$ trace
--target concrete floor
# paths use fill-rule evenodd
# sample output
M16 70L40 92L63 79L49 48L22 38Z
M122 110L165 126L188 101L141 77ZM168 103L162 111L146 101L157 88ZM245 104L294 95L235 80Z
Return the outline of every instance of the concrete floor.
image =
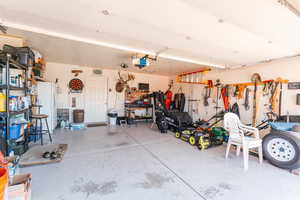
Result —
M56 131L54 137L55 143L68 143L69 147L64 159L61 163L42 166L29 167L21 169L22 173L33 173L32 188L33 200L105 200L128 199L151 200L161 199L166 200L199 200L203 199L210 200L254 200L278 199L293 200L300 199L300 177L293 175L286 171L276 168L265 161L263 165L259 165L256 157L251 157L248 173L243 171L242 156L236 158L233 151L228 161L224 159L225 146L209 149L202 152L186 143L177 139L171 134L160 134L156 128L151 130L149 125L142 124L137 127L127 128L117 128L101 127L89 128L83 131Z

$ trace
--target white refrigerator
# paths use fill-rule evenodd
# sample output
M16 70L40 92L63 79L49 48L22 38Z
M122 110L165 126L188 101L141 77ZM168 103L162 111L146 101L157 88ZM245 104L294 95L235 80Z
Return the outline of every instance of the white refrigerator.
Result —
M51 134L52 134L57 125L57 111L56 100L57 96L56 91L56 87L55 83L47 82L38 82L37 85L37 93L38 97L37 98L38 100L37 104L42 106L40 109L40 114L44 114L48 115L48 123ZM45 131L46 127L46 125L43 119L43 128Z

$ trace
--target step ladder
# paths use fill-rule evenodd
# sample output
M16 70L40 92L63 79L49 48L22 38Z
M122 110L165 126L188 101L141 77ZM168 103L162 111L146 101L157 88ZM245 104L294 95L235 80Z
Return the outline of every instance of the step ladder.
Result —
M203 81L203 75L206 71L207 72L212 70L209 68L203 68L195 71L182 73L178 75L176 79L177 83L181 83L198 84L207 84L207 82L205 81Z

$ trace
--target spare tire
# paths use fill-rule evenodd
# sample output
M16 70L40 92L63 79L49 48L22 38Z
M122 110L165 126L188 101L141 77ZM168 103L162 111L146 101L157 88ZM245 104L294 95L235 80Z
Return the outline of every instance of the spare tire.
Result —
M264 157L272 164L280 168L289 169L295 169L300 167L300 134L288 131L286 131L272 130L270 134L266 135L263 139L263 147Z

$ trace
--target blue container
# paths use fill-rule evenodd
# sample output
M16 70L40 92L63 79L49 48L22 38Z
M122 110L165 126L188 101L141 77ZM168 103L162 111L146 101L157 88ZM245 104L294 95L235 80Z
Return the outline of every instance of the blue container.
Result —
M10 128L10 134L8 138L9 139L18 139L21 135L21 125L19 124L17 125L11 125ZM3 130L3 135L5 138L6 134L6 127L4 127Z
M85 124L83 123L72 123L70 124L70 128L73 132L73 130L82 130L86 128Z
M269 123L273 129L284 131L292 131L293 126L298 125L300 125L300 123L284 122L271 122Z

